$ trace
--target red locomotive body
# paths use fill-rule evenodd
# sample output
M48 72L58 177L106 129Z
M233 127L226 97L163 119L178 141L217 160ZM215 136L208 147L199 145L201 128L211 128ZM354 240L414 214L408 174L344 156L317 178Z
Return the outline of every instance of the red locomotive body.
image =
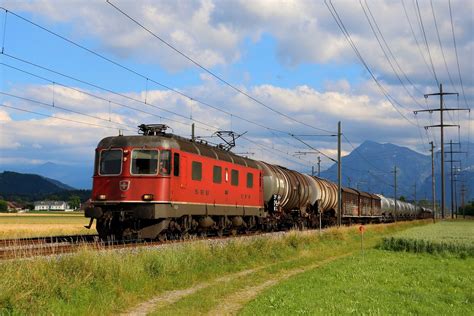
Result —
M88 210L87 216L97 219L97 228L101 236L149 238L155 238L165 229L175 229L179 234L197 227L204 229L217 225L222 230L228 226L237 227L247 224L243 217L262 216L263 210L262 175L255 162L220 149L189 141L173 135L162 134L146 136L121 136L104 138L99 144L96 150L96 159L92 195L94 208Z

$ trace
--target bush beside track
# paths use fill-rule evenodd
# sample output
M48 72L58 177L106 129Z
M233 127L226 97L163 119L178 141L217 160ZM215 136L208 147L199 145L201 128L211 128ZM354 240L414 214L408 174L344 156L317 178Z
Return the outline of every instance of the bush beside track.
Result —
M293 267L310 262L349 253L359 249L359 235L356 227L346 227L340 229L332 228L327 230L320 236L318 232L292 232L288 234L248 238L238 238L229 242L203 241L154 249L138 249L127 251L98 253L86 248L79 253L65 256L12 261L1 263L0 276L0 314L108 314L123 311L160 293L171 290L182 289L236 272L290 260ZM383 237L406 228L429 223L429 220L380 225L367 225L365 240L367 247L374 247Z

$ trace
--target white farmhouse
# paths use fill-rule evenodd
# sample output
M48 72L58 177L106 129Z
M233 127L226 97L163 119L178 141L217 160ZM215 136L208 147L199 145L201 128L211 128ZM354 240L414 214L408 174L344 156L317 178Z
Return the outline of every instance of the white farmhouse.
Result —
M69 206L66 202L62 201L36 201L38 202L34 202L34 210L37 211L61 211L68 210Z

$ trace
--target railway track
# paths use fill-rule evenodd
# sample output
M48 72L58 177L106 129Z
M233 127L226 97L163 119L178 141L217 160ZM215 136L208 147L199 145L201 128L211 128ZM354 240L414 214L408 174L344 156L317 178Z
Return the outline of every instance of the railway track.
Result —
M19 259L41 256L51 256L72 253L85 249L97 251L104 250L110 250L145 247L158 246L204 240L222 240L234 238L248 237L267 234L270 233L257 232L248 234L236 236L231 235L227 236L219 236L193 237L189 239L158 241L132 240L108 241L101 241L97 235L82 235L60 236L0 240L0 260ZM283 232L275 232L280 234Z

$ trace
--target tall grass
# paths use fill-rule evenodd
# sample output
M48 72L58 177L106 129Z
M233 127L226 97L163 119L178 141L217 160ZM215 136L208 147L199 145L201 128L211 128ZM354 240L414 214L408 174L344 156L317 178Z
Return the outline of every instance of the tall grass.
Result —
M385 250L400 251L419 253L426 253L442 255L454 255L463 258L470 257L474 257L474 221L449 221L447 222L440 222L434 225L413 228L397 234L391 237L383 238L380 245L378 247Z
M227 274L281 261L311 255L332 256L353 251L359 249L359 235L356 227L327 230L321 237L318 232L293 232L284 235L247 238L239 238L229 241L197 242L171 245L166 247L115 251L96 252L86 248L77 254L54 257L0 262L0 314L106 314L124 310L161 292L189 287L200 282L214 279ZM369 225L366 231L365 240L367 246L374 246L382 237L405 228L423 224L418 222L384 225Z

